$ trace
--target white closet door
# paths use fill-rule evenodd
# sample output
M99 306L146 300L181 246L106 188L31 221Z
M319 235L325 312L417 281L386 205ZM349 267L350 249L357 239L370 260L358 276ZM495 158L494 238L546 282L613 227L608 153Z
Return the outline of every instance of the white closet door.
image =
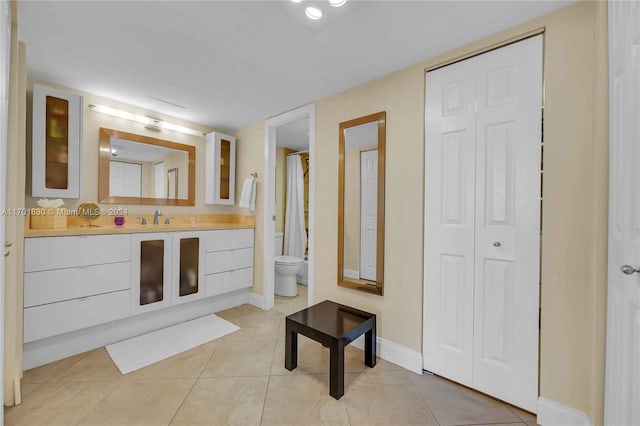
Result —
M474 241L475 201L475 142L476 66L474 61L463 61L428 73L426 79L427 96L426 101L425 189L426 193L425 211L424 264L424 307L425 313L423 347L425 369L469 386L472 385Z
M477 57L478 97L476 152L476 217L474 343L473 384L475 388L535 413L538 387L539 273L541 136L542 80L542 36L537 36Z
M640 299L640 223L640 8L640 2L610 1L609 6L609 92L610 96L609 199L609 234L606 371L605 382L605 408L604 425L640 425Z
M425 156L424 336L423 341L424 368L532 411L536 411L538 367L540 196L542 70L542 35L427 73L426 79Z
M360 252L360 278L373 281L376 281L376 267L377 255L376 251L377 243L377 193L378 181L377 177L378 165L378 150L367 151L361 152L360 165L361 184L360 182L361 194L360 211L361 215Z

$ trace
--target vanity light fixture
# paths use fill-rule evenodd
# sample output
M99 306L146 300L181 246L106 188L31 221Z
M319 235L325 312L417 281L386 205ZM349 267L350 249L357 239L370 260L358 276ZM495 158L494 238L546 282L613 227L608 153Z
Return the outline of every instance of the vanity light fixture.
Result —
M346 2L348 0L329 0L330 5L334 7L338 7L343 6Z
M93 111L140 123L153 130L162 130L164 129L202 137L205 134L201 131L193 129L183 126L165 122L161 120L116 109L101 105L89 104L88 108Z
M305 10L305 13L308 18L313 20L317 20L321 19L323 15L323 11L322 8L311 6L307 6Z

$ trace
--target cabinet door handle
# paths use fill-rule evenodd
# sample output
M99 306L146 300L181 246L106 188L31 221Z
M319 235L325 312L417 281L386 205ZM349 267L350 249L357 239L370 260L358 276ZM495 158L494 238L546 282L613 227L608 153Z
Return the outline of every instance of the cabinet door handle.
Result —
M8 248L12 246L12 242L10 241L5 241L5 248Z
M10 255L10 251L9 250L5 250L4 253L4 257L8 257Z

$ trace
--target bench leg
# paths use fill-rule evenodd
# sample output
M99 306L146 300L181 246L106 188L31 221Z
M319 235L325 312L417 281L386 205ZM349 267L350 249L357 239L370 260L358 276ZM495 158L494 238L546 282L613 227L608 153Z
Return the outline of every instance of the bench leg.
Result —
M373 328L365 333L365 348L364 352L365 360L365 365L369 367L374 367L376 364L377 353L376 348L376 326L374 321Z
M297 367L297 346L298 338L297 332L290 331L287 326L286 337L285 360L285 368L290 371Z
M330 395L334 398L338 400L344 395L344 342L338 340L331 343L330 348Z

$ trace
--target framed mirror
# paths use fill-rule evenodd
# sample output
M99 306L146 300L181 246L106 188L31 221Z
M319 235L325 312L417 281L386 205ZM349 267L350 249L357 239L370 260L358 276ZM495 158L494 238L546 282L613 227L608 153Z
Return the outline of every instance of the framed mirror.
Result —
M195 147L193 146L100 127L99 144L99 189L98 194L100 203L193 206L195 202Z
M385 149L386 119L385 111L339 123L339 182L338 219L338 285L376 294L383 295L384 261Z

